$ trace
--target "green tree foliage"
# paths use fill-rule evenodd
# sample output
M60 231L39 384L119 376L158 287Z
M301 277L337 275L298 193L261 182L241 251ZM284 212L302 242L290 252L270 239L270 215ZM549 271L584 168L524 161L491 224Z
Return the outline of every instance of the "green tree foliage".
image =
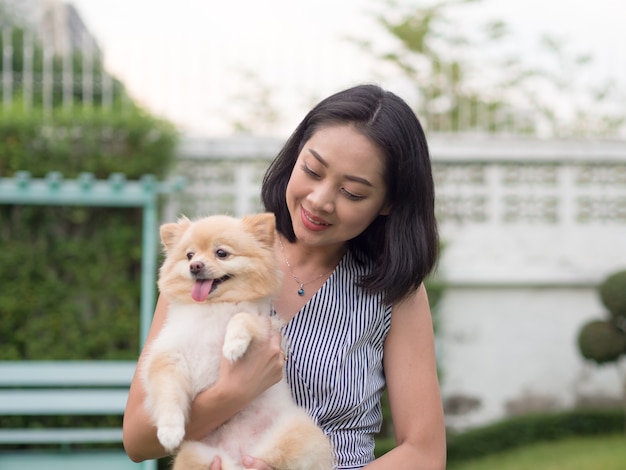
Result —
M384 13L375 16L384 33L392 39L392 45L382 48L378 42L356 38L355 42L382 63L391 65L394 76L399 72L413 88L417 96L417 111L424 119L429 129L436 131L507 131L525 134L547 134L553 136L590 135L612 135L624 127L626 113L614 103L624 100L623 92L612 80L588 85L585 80L592 61L590 55L570 51L561 40L545 35L541 39L537 56L543 61L525 62L516 48L506 47L514 37L504 21L488 21L475 31L463 31L453 14L478 5L482 0L444 0L424 5L417 2L410 4L387 0Z
M237 104L232 110L227 112L230 117L232 127L236 133L253 134L255 131L264 133L271 132L280 119L280 115L276 107L273 102L273 94L272 87L260 80L252 70L242 70L240 73L242 81L239 91L232 99L233 103Z

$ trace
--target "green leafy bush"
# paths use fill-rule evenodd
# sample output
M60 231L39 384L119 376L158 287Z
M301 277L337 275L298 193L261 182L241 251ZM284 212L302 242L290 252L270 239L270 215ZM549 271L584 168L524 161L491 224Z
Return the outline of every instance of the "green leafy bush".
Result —
M140 209L11 205L0 205L0 331L0 360L31 359L135 359L138 352L142 215ZM92 172L96 178L107 178L111 173L122 172L131 180L149 172L162 179L173 159L177 132L169 125L133 107L123 114L104 110L81 107L72 114L60 111L46 118L33 113L24 113L17 106L0 111L0 176L7 177L21 170L29 171L35 177L42 177L53 170L71 179L82 172Z

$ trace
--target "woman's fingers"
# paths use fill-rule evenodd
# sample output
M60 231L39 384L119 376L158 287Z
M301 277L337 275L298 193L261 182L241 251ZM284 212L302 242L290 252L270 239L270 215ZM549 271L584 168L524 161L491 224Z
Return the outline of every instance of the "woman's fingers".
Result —
M242 459L242 464L246 469L257 470L271 470L273 469L261 460L257 459L250 456L244 456Z
M221 470L222 468L221 464L221 460L219 456L216 456L212 463L211 462L210 470Z

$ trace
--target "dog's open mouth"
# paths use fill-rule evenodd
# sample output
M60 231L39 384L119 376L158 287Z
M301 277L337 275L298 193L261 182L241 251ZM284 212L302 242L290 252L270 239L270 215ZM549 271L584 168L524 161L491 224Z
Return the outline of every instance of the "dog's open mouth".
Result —
M194 284L192 288L191 295L194 300L198 302L205 301L209 294L213 292L217 287L218 285L227 280L231 278L228 274L218 279L197 279Z

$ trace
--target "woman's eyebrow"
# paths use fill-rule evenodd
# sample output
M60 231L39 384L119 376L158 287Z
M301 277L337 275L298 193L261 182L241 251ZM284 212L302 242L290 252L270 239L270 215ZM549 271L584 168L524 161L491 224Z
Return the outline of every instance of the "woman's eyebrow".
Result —
M343 176L349 180L371 187L373 187L372 183L366 179L358 176L348 175ZM326 168L329 166L328 162L322 158L322 157L316 150L309 148L309 151L313 156L321 164Z
M329 166L327 162L321 156L316 150L309 148L309 152L313 155L313 157L319 161L323 166L327 168Z

